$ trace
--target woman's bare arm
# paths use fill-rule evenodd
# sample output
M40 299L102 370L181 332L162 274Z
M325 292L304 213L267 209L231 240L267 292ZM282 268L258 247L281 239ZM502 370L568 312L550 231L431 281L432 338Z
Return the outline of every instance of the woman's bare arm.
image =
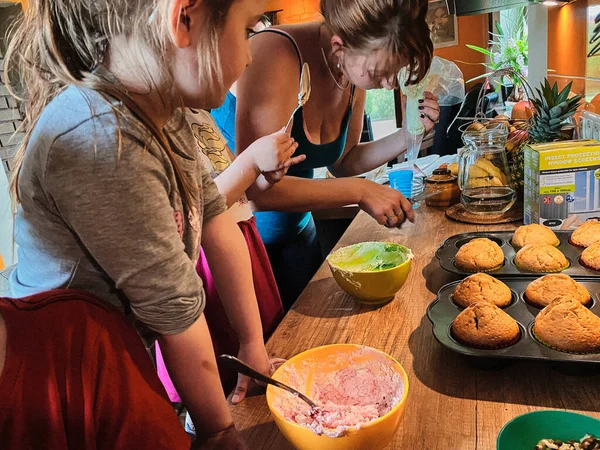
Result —
M406 152L407 146L405 130L401 129L383 138L371 142L359 143L363 127L363 120L366 95L366 91L357 89L355 103L348 133L348 137L344 153L340 159L329 170L336 176L340 177L357 175L368 172L396 158ZM427 93L422 104L425 117L421 119L426 129L426 135L430 132L435 124L430 118L436 120L439 116L439 108L436 97Z

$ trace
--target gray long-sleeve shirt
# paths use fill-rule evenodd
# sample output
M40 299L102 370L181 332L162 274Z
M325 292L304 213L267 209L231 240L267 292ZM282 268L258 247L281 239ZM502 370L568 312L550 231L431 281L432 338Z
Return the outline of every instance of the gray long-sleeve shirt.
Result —
M181 121L182 114L179 110L165 127L176 152L175 158L194 188L195 207L184 210L173 165L160 145L149 139L150 132L125 107L114 99L112 105L118 110L118 119L108 102L96 92L70 87L49 104L38 121L28 146L18 185L21 202L16 220L15 231L19 263L9 282L12 297L20 297L55 288L76 288L88 291L130 313L149 329L162 334L178 333L190 326L199 316L204 306L204 291L194 268L198 258L202 223L226 210L226 204L207 171L198 158L198 147L189 126Z

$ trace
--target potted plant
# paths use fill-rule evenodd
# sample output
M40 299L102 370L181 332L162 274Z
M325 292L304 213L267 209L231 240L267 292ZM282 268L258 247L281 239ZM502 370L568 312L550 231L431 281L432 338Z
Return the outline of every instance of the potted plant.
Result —
M491 71L467 81L468 82L485 78L498 69L510 68L523 78L527 78L528 58L527 23L526 18L526 7L515 8L505 15L507 19L504 28L499 22L495 22L496 33L489 32L492 38L489 42L489 48L483 48L475 45L467 44L467 47L485 55L489 58L489 62L480 63ZM501 84L504 88L505 93L511 91L505 99L506 113L509 117L514 104L525 98L525 93L520 78L509 75L501 78Z

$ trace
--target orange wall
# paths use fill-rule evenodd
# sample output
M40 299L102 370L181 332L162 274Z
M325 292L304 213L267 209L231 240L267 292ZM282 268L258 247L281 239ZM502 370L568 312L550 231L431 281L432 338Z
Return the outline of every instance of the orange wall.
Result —
M483 15L467 16L458 18L458 24L459 42L457 46L436 49L434 53L438 56L455 62L463 72L465 81L475 77L484 73L485 68L480 65L463 64L457 61L462 61L468 63L480 63L485 61L485 56L482 54L467 48L466 44L478 45L476 46L487 48L488 36L487 15Z
M273 11L283 9L283 0L269 0L265 9L265 11Z
M560 8L549 8L548 15L548 68L555 70L557 74L566 75L585 76L586 68L586 49L587 27L586 20L587 0L581 0ZM584 93L585 85L583 80L574 80L572 90L577 93ZM558 81L561 88L571 80L554 78L549 77L550 82Z
M24 10L27 8L28 4L28 0L0 0L0 3L21 3Z
M280 6L274 9L284 9L278 15L278 20L280 24L291 23L296 23L319 20L320 16L319 11L319 0L271 0L269 3L270 6Z

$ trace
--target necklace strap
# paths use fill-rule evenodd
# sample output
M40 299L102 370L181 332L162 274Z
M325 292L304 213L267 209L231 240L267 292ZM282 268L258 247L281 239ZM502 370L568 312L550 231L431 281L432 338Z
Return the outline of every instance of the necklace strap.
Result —
M347 82L345 86L341 86L339 82L337 81L336 77L331 68L328 60L325 53L323 46L321 42L321 28L323 24L319 27L319 43L322 56L325 64L327 68L330 75L338 89L342 90L343 91L347 90L351 84L349 79Z
M336 85L339 89L344 91L347 90L350 85L350 80L348 80L345 86L341 86L337 80L334 74L331 69L327 59L325 55L324 49L321 47L321 51L324 61L325 64L331 77Z

